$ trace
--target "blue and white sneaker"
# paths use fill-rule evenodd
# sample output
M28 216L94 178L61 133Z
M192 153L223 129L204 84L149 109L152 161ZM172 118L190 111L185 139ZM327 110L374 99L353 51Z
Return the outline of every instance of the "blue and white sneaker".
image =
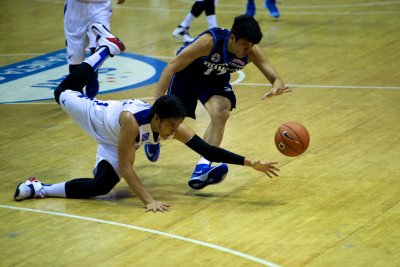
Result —
M280 15L279 11L276 6L276 1L274 0L265 0L264 6L269 12L272 17L278 18Z
M41 182L34 177L30 177L25 183L20 183L17 187L16 191L14 195L14 200L19 201L32 198L44 198L45 196L45 191Z
M256 12L256 8L254 4L249 4L249 2L246 6L246 13L244 13L248 16L254 17Z
M207 186L212 184L216 184L222 182L225 178L228 172L228 168L227 164L223 163L212 167L207 164L198 164L195 169L193 173L191 178L188 183L189 186L194 189L199 190Z
M160 144L158 143L156 144L145 144L144 147L144 151L149 161L154 162L155 162L158 160L160 153Z

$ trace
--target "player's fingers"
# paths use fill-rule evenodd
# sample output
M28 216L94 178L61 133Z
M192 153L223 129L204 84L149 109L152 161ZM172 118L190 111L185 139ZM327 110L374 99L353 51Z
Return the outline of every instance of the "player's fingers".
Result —
M271 173L275 176L277 177L280 176L276 173L274 172L276 171L270 170L270 174Z
M269 93L264 94L262 98L262 100L263 100L272 96L273 95L272 92L267 92Z
M270 170L271 169L275 171L280 171L280 169L274 166L270 166Z
M169 211L169 207L165 206L163 206L162 209L162 211Z

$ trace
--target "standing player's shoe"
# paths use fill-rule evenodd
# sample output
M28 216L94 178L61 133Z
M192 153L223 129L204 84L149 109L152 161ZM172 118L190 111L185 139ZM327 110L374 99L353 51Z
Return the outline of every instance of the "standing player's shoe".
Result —
M213 167L211 167L207 164L199 164L197 165L195 170L192 175L191 179L189 180L188 185L192 188L198 190L212 184L216 184L222 182L226 176L228 171L228 167L227 164L223 163L217 165Z
M94 98L97 94L99 91L99 86L98 75L98 71L94 72L93 76L86 86L85 93L86 91L86 96L90 98Z
M17 187L14 197L14 200L19 201L26 199L34 198L44 198L45 196L45 191L41 182L34 177L30 177L25 183L20 183Z
M254 4L249 4L249 2L246 6L246 13L244 13L248 16L254 17L256 12L256 8Z
M145 144L144 146L144 150L147 157L149 161L155 162L158 160L160 153L160 144L158 143L156 144Z
M264 6L269 12L272 17L278 18L280 15L279 11L276 6L276 1L274 0L265 0Z
M97 41L99 47L107 47L109 50L111 58L112 57L119 54L124 51L125 51L125 47L123 43L116 37L103 25L99 23L95 23L90 26L90 28L96 36Z
M179 25L172 33L172 36L177 39L180 40L185 43L190 42L191 42L195 39L192 37L191 37L188 31L189 28L187 27L185 28Z

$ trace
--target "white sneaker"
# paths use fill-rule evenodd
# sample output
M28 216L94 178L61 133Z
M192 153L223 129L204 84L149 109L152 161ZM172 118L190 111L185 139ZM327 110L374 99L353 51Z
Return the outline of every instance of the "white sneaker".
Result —
M44 198L45 196L45 191L41 182L34 177L30 177L25 183L20 183L17 187L14 197L14 200L19 201L26 199L34 198Z
M183 28L182 26L178 26L172 33L172 36L177 39L180 40L185 43L190 42L191 42L196 38L191 37L188 31L188 28Z
M125 47L121 40L120 40L116 37L103 25L99 23L95 23L90 26L90 28L96 36L97 42L99 47L108 47L110 52L110 56L112 57L119 54L124 51L125 51Z

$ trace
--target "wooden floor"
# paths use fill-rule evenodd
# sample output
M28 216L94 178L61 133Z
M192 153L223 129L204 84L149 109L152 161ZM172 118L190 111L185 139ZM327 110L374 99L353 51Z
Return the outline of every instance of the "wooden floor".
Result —
M148 162L142 151L137 152L136 170L154 197L170 203L173 209L167 213L145 213L140 202L123 181L108 195L91 200L70 200L53 198L16 202L12 199L16 185L33 174L47 184L78 177L91 176L97 146L53 102L43 101L26 104L0 104L0 266L300 266L400 266L400 1L368 0L306 1L284 0L278 4L282 17L278 20L271 19L259 0L256 17L265 35L260 45L294 92L264 101L259 100L267 88L265 80L253 64L244 69L245 80L234 74L238 107L231 115L223 142L224 147L252 158L279 162L280 178L270 179L247 168L231 165L228 177L222 184L193 192L186 183L199 157L177 141L163 143L161 158L156 164ZM64 48L62 18L63 0L1 0L1 17L0 68L15 63ZM125 42L128 52L169 61L180 44L169 35L190 9L192 1L184 0L169 1L165 0L141 1L127 0L123 6L114 6L111 30ZM310 130L311 142L308 152L292 159L281 155L274 146L273 138L276 127L287 121L302 122ZM245 1L220 0L216 10L220 27L230 28L233 17L244 12ZM153 84L136 89L98 95L102 99L153 97ZM197 121L187 119L187 123L201 136L209 122L206 113L200 107ZM193 23L191 35L198 34L208 26L203 16Z

